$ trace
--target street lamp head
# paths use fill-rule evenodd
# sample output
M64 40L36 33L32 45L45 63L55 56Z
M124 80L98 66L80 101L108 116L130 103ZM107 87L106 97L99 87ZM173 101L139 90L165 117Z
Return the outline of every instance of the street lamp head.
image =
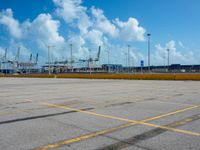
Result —
M147 36L151 36L150 32L149 34L148 32Z
M171 49L167 49L168 53L170 50Z

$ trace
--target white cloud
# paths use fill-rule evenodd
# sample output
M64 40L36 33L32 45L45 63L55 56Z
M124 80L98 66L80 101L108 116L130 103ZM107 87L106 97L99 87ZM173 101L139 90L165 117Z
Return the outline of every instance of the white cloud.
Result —
M80 32L84 34L87 33L89 27L92 26L92 23L89 16L87 14L87 8L81 5L82 4L82 0L53 0L54 3L57 7L55 11L58 16L63 19L66 23L79 28Z
M59 33L58 30L59 30L60 22L57 20L53 20L50 14L41 14L32 22L26 22L25 30L26 30L28 36L33 35L31 36L35 37L38 43L48 44L55 45L55 46L60 44L64 43L65 40L64 39Z
M21 47L23 52L21 54L22 57L26 57L30 55L29 49L24 46L28 43L31 43L31 47L28 47L33 50L35 49L37 52L44 53L42 52L47 53L47 45L52 45L56 47L50 52L55 56L59 56L62 55L62 49L65 45L65 39L59 33L60 21L58 20L54 20L50 14L39 14L33 21L27 20L21 23L17 20L12 18L13 14L11 9L7 9L6 13L5 11L1 14L0 19L0 23L8 23L9 30L11 34L10 41L7 43L11 43L8 45L12 45L12 47L9 46L9 50L13 50L20 46ZM13 38L13 37L17 38L24 37L20 39L20 42L16 42ZM5 20L10 20L6 22Z
M103 33L97 30L93 29L94 30L89 31L86 37L85 38L89 40L90 43L91 41L91 44L98 45L103 45L103 38L102 40L103 36Z
M20 38L22 35L22 31L21 33L20 26L18 20L14 19L13 17L13 13L11 9L7 9L0 12L0 24L5 25L7 28L11 36L15 38Z
M177 45L175 41L172 40L168 42L164 45L166 46L162 46L159 44L155 45L156 50L154 54L153 53L152 57L154 61L157 65L163 65L164 60L165 58L165 64L167 64L167 55L168 57L167 49L171 50L169 51L170 59L170 64L191 64L197 62L197 61L192 51L184 52L178 51L177 49Z
M81 57L86 53L87 55L88 51L88 50L85 46L84 48L85 42L85 40L81 37L83 36L77 35L71 35L69 38L68 42L67 40L68 46L68 48L71 43L73 47L73 53L75 58L77 58L77 59Z
M76 54L73 54L79 57L83 57L88 56L88 48L92 48L92 51L96 50L100 44L104 49L113 49L116 56L112 56L118 60L119 54L121 50L115 47L117 45L112 44L112 40L129 41L144 41L145 28L139 26L139 22L134 18L130 18L127 22L123 22L116 18L115 21L109 20L104 14L104 10L94 7L88 8L82 5L82 0L53 0L53 1L57 8L56 8L55 12L59 18L63 19L68 26L69 26L72 33L69 37L68 44L73 43ZM72 32L74 28L77 32ZM80 29L78 33L76 29ZM141 59L140 54L139 58ZM118 53L115 52L118 51Z
M118 31L115 25L110 22L105 16L103 10L99 9L97 9L94 7L92 7L91 10L92 14L95 19L94 20L94 28L96 28L100 30L104 33L106 33L113 37L116 37L118 33L117 33Z
M88 8L82 5L82 0L52 0L56 6L55 10L50 14L42 13L38 15L35 19L31 20L28 19L22 22L20 22L16 19L13 18L13 13L11 9L7 9L6 11L2 11L0 15L0 24L6 25L8 29L11 36L11 41L13 37L17 38L20 42L16 42L16 47L18 43L19 44L23 45L25 49L35 50L43 55L47 56L47 45L51 45L56 46L50 50L54 57L59 57L69 55L67 51L69 51L71 42L73 44L74 54L75 57L83 58L88 57L88 48L91 48L94 53L97 51L99 44L104 48L101 49L112 49L114 54L114 59L119 60L120 50L115 44L112 44L113 39L115 42L140 41L144 41L145 29L139 25L139 22L134 18L130 18L126 23L118 19L111 20L106 17L103 10L94 7ZM66 25L68 32L68 39L65 39L60 33L60 26L65 27ZM136 57L142 58L137 54L132 54ZM61 24L61 19L64 20L65 24Z
M28 43L32 45L35 45L30 47L32 49L34 49L41 54L42 53L46 55L47 53L47 46L54 46L51 51L51 54L57 57L61 55L62 51L60 50L64 47L65 41L64 37L62 37L59 33L60 21L58 20L54 20L50 14L39 14L33 21L27 20L26 21L21 23L21 29L23 33L24 38L23 42L26 44Z
M91 32L96 31L101 32L102 36L106 37L108 34L110 38L119 39L125 41L144 41L145 37L144 39L145 30L143 27L139 26L139 22L135 18L131 18L126 22L124 22L118 19L115 19L115 21L110 21L104 14L103 10L98 8L92 7L93 8L89 9L86 7L82 6L82 0L53 0L56 6L57 6L56 13L59 17L63 19L67 24L72 25L72 27L78 27L79 30L81 35L85 35Z
M133 18L129 18L127 22L120 21L118 18L114 20L116 24L119 29L119 35L121 39L129 41L144 41L145 39L145 37L144 36L146 31L145 30L143 27L139 26L139 23L137 19Z
M86 8L82 6L81 7L82 0L53 0L53 1L57 7L56 11L57 15L59 15L61 17L68 23L72 22L75 19L79 19L80 15L81 14L85 12Z

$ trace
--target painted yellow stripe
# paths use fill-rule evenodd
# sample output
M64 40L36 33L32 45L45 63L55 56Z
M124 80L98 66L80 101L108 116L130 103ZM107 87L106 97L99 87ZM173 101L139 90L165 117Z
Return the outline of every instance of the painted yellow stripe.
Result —
M46 150L55 148L65 145L77 142L83 140L91 138L97 136L105 134L116 131L120 129L121 129L131 126L136 125L136 123L130 123L126 124L116 127L109 129L103 130L98 132L92 133L85 135L75 138L67 140L66 140L52 144L48 145L45 146L37 149L38 150ZM173 115L179 113L193 109L197 108L198 107L200 106L191 106L193 107L189 107L185 108L175 111L164 114L154 117L143 120L141 121L144 122L145 122L159 119L165 117Z
M48 106L46 107L38 108L24 109L20 109L15 111L5 112L0 112L0 116L4 116L9 115L16 114L24 112L31 112L37 110L43 110L53 108ZM54 106L54 108L55 108L55 107Z
M181 133L195 136L200 136L200 133L196 132L194 132L186 130L178 129L165 126L162 126L154 124L141 122L137 124L139 124L153 127L158 128L159 128L172 131Z
M18 111L5 112L0 112L0 116L4 116L18 113L25 112L25 110L16 110Z
M186 111L200 107L200 105L196 105L196 106L187 107L173 112L168 113L161 115L151 118L144 120L144 122L150 121L158 119L172 115Z
M63 141L53 144L47 145L43 147L36 149L39 150L46 150L55 148L65 145L77 142L83 140L91 138L97 136L102 135L107 133L116 131L122 128L125 128L136 124L134 123L129 123L127 124L126 124L116 127L109 129L104 130L97 132L85 135L75 138Z
M200 136L200 133L192 132L184 130L172 128L166 126L162 126L149 123L146 123L142 121L132 120L128 119L115 116L108 115L96 113L94 112L86 111L82 110L69 107L60 105L57 105L45 102L37 102L37 103L45 105L63 109L70 110L83 113L85 114L94 115L92 116L97 116L105 118L113 119L127 122L132 123L134 123L148 126L153 127L164 129L171 131L177 132L185 134L187 134L195 136ZM196 105L199 107L200 105Z

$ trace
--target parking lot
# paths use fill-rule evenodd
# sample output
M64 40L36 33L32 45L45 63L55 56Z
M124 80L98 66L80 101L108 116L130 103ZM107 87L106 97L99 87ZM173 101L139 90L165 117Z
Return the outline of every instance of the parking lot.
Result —
M62 150L116 150L120 149L127 150L200 150L200 81L176 81L130 80L108 80L76 79L63 79L11 78L0 78L0 150L27 150L31 149L45 150L49 149Z

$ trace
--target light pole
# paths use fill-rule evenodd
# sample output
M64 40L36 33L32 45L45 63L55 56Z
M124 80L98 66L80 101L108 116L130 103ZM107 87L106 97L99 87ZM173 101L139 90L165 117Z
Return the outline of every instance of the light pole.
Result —
M165 67L166 63L165 65L166 59L165 61L166 57L164 53L163 58L163 67L165 70Z
M73 73L73 46L74 45L70 44L70 60L71 70Z
M128 61L128 72L130 72L130 45L128 45L128 47L127 57Z
M6 69L7 64L6 66L7 60L7 53L8 49L6 48L5 47L5 52L3 60L5 64L4 66L5 72L6 75L7 73L7 67Z
M49 76L51 73L50 60L50 49L56 46L51 46L49 45L47 46L48 50L48 66Z
M91 75L92 72L92 62L91 53L91 49L89 49L89 57L88 64L90 72Z
M151 34L149 33L147 34L148 38L148 69L150 73L150 64L151 66L150 62L151 64L150 55L150 40Z
M107 56L108 66L108 72L110 72L110 63L109 65L110 61L110 51L109 50L105 51L107 52Z
M134 57L133 56L131 57L132 61L132 70L130 71L134 72Z
M125 52L124 51L125 59L125 65L124 63L125 67L124 69L125 69L124 71L126 72L127 65L128 67L127 62L127 55L129 55Z
M170 49L167 49L168 54L168 72L169 70L169 66L170 62L169 61L170 61L169 54L170 53Z

